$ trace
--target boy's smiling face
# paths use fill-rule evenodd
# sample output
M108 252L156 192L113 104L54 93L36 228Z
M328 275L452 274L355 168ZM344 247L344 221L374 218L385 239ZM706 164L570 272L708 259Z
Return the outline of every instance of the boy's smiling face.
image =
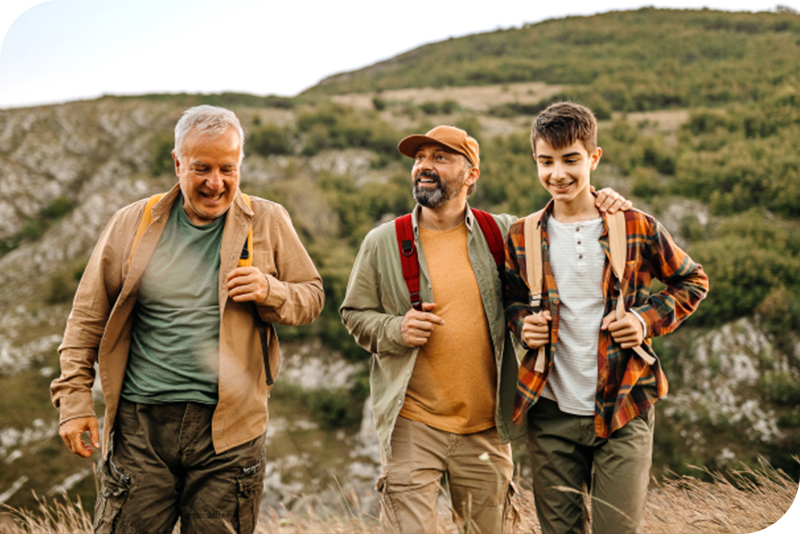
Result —
M590 177L591 171L595 170L600 160L602 153L602 149L598 147L590 155L582 142L577 140L568 146L560 149L553 148L549 143L541 139L536 142L536 150L534 156L536 162L540 182L551 195L557 203L567 206L572 205L576 207L588 201L593 206L594 200L590 191Z

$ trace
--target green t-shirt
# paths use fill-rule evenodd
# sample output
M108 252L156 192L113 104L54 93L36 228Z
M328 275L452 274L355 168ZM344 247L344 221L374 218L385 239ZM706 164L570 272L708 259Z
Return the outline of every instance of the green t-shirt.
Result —
M121 395L129 401L146 404L161 404L173 402L193 402L216 405L218 397L219 338L220 321L218 293L221 243L225 217L221 216L207 225L197 226L190 222L183 208L183 196L179 195L172 209L163 233L142 278L138 292L130 353Z

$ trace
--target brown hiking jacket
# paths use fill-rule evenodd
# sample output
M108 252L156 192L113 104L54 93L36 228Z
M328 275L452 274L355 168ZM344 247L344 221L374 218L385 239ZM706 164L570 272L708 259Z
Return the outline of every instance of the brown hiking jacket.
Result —
M267 402L268 394L260 339L254 320L251 303L237 303L227 297L226 275L236 267L249 227L253 227L253 265L267 275L270 285L269 296L257 307L260 317L269 324L269 361L274 376L281 362L278 343L272 324L299 325L313 321L321 312L324 300L321 278L296 233L286 210L276 203L253 197L251 209L239 191L227 212L220 254L219 304L221 321L220 330L219 398L212 424L212 437L215 449L219 453L253 439L265 432L268 419ZM60 422L95 415L91 391L97 361L106 407L103 440L104 457L108 455L108 440L113 428L129 353L137 290L144 270L155 249L180 189L177 183L152 209L153 221L144 235L129 266L128 261L136 232L146 203L144 199L119 210L112 218L101 235L80 282L60 348L61 376L51 384L52 403L60 410Z

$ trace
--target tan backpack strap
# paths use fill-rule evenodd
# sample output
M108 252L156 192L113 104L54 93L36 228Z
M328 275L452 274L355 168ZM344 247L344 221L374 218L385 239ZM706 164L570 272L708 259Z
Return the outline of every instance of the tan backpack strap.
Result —
M537 312L541 312L541 307L543 280L543 274L541 242L541 220L544 210L540 210L525 217L524 226L524 236L527 278L529 289L530 306ZM535 363L534 372L545 373L545 346L539 348Z
M252 241L253 235L252 224L249 229L246 244L247 253L246 258L244 252L240 257L238 264L239 267L247 267L252 266L252 261L253 257L252 250ZM245 201L249 207L253 207L252 206L249 196L243 193L241 193Z
M527 216L524 221L524 233L527 281L529 289L530 301L531 306L537 308L541 306L542 284L543 280L542 267L541 238L541 229L540 222L542 215L543 209Z
M128 269L130 269L133 257L145 232L152 221L152 207L164 196L164 192L151 196L148 200L145 206L144 211L135 235L131 251L128 260Z
M612 215L606 216L612 270L615 276L621 283L625 269L627 254L627 240L626 221L624 212L619 210ZM624 299L620 293L615 311L617 320L621 320L626 314ZM652 365L656 360L640 346L635 346L634 350L647 364Z

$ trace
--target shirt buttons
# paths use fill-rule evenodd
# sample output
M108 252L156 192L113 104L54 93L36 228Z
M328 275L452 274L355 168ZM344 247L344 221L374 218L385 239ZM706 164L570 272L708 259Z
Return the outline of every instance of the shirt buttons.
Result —
M402 405L403 404L403 400L402 399L398 399L397 402L398 405Z
M576 232L580 232L580 227L578 226L576 226Z

